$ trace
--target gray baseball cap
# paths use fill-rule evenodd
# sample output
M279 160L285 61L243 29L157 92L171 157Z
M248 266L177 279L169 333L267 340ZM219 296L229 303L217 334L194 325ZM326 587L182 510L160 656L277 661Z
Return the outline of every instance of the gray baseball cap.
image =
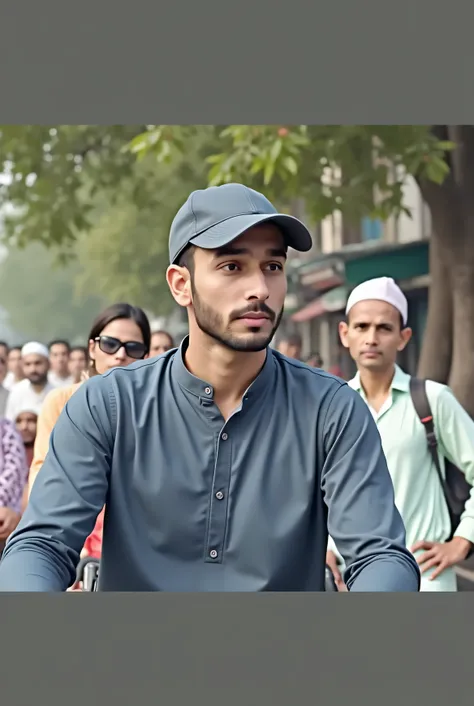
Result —
M267 198L260 193L241 184L231 183L220 186L194 191L177 213L171 226L169 241L169 256L171 264L175 264L186 247L191 244L204 249L217 249L227 245L252 226L265 222L272 222L280 228L289 247L302 252L308 251L312 246L311 234L305 225L295 217L279 213Z

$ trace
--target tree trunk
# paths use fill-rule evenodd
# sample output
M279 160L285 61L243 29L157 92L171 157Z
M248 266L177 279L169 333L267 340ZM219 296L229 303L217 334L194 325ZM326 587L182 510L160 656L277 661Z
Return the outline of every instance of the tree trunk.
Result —
M457 398L469 413L474 417L474 207L472 195L474 191L474 126L455 126L448 127L449 137L458 144L451 158L451 173L441 186L425 182L419 183L424 198L431 210L433 228L430 259L431 279L428 320L419 367L419 374L449 384Z
M430 284L428 298L428 313L418 367L418 376L444 383L448 381L451 367L452 345L452 306L451 287L449 283L449 270L442 244L438 238L432 237L430 245Z
M451 371L448 382L455 395L470 415L474 418L474 259L472 255L465 260L457 254L458 262L453 263L452 271L453 293L453 350Z

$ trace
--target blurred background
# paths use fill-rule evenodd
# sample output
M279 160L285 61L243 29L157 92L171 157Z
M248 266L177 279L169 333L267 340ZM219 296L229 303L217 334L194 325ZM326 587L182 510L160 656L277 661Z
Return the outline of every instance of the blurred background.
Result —
M306 220L314 235L314 248L304 256L294 253L289 262L289 288L281 334L300 333L304 357L318 351L325 367L347 377L353 373L351 361L339 344L337 329L349 290L364 279L384 275L394 277L407 294L414 337L400 362L407 371L449 383L466 409L474 415L474 245L473 238L474 126L282 126L38 125L0 126L0 212L1 216L0 291L0 338L13 345L32 338L46 343L56 337L83 344L91 319L106 305L122 299L144 307L156 327L166 329L178 338L186 333L185 314L174 306L165 282L168 231L174 214L192 190L235 180L264 192L278 208Z

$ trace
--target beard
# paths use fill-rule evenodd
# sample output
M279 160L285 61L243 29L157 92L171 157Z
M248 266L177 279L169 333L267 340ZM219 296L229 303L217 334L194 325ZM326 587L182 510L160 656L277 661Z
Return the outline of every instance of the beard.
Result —
M37 373L32 373L27 376L27 378L31 384L36 385L46 385L46 384L48 380L48 373L43 374Z
M226 325L221 314L201 300L192 283L191 287L193 298L193 305L194 315L197 325L202 332L229 349L240 352L258 352L267 348L280 324L284 309L282 308L278 315L265 304L259 301L243 310L233 312L229 318L229 323L250 313L262 313L268 316L273 328L268 332L262 332L259 327L248 327L248 333L233 333L228 325Z

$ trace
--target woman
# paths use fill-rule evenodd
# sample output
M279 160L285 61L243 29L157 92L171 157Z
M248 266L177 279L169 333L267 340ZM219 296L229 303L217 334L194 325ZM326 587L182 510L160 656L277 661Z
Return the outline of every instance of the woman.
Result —
M3 548L6 540L16 527L21 517L21 503L23 494L28 478L28 467L22 439L15 427L14 423L2 417L0 421L0 552Z
M84 378L104 373L115 367L125 367L132 363L147 357L149 352L151 335L149 320L143 310L126 303L118 303L108 308L97 317L93 324L89 337L89 369ZM30 472L29 487L30 492L48 451L50 434L65 405L83 382L71 386L57 389L50 392L44 402L39 416L33 461ZM104 509L97 519L95 528L86 541L82 556L90 556L100 558Z

